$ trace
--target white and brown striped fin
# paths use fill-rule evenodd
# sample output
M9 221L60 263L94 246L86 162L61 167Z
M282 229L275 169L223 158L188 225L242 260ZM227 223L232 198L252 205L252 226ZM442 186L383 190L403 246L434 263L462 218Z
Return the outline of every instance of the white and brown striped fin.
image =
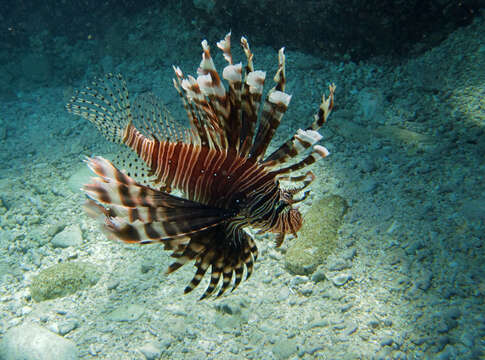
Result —
M286 76L285 73L285 61L284 48L281 48L278 53L278 69L274 77L274 81L276 82L276 86L269 91L264 103L263 109L258 129L250 152L251 156L259 160L263 158L267 148L273 137L275 132L279 125L283 116L287 109L292 96L285 93Z
M334 95L336 87L333 83L329 85L329 94L328 98L325 98L325 94L322 95L322 101L320 105L317 113L314 118L314 121L308 129L319 130L327 120L334 106Z
M253 145L254 137L258 120L258 113L261 102L264 86L266 76L266 72L258 70L256 71L252 71L246 74L245 80L241 92L241 98L242 122L241 141L240 152L241 156L248 156Z
M279 179L283 175L290 174L294 172L298 171L314 163L320 159L328 156L329 152L326 148L320 145L315 145L311 153L301 160L289 166L272 171L271 173L275 175Z
M263 165L268 168L274 168L281 164L283 164L289 160L294 158L314 145L322 138L321 134L314 130L305 130L299 129L294 135L264 160Z
M165 250L172 251L173 262L166 271L171 273L193 259L198 270L184 292L188 292L196 287L209 267L211 268L211 280L202 298L212 295L219 284L222 276L221 287L217 295L222 295L233 283L233 289L240 284L245 267L249 278L258 253L254 240L242 230L229 231L226 223L230 214L227 210L209 207L202 204L181 198L137 184L133 179L120 171L107 160L100 157L87 159L89 167L99 176L92 179L91 183L84 186L84 190L89 197L85 205L86 212L101 225L103 231L109 238L129 243L147 244L163 243Z
M97 79L83 90L77 92L66 105L66 109L71 113L82 117L93 123L104 136L109 140L116 143L121 143L125 129L133 120L130 101L126 83L121 75L114 75L110 73L103 78Z
M318 142L322 137L317 131L326 121L332 110L334 102L334 97L335 85L331 84L329 87L329 95L327 99L323 94L321 103L313 123L305 130L299 129L291 138L284 143L264 160L263 165L269 168L274 168L285 163L289 160L294 158L299 154L310 148ZM305 160L302 162L311 163L311 158L318 159L314 156L318 154L322 157L328 156L328 151L323 147L315 147L312 154Z

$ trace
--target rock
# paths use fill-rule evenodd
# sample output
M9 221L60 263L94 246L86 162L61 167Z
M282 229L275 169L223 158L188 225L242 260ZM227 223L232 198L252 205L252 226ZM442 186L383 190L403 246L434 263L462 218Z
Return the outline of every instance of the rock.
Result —
M284 338L286 339L278 339L274 344L272 348L272 351L276 359L287 359L295 353L296 353L298 349L298 345L296 339L288 339Z
M305 214L302 228L298 235L298 238L291 242L286 253L285 262L287 269L293 273L301 275L308 275L315 271L318 265L322 264L325 260L334 250L337 244L337 231L341 225L344 216L348 208L346 200L339 196L335 195L331 195L322 199L314 204L310 210Z
M391 346L394 342L393 338L389 336L384 336L380 341L380 345L383 346Z
M312 274L311 280L316 283L324 281L326 278L325 271L322 267L318 267L316 271Z
M352 279L352 276L349 274L343 273L345 274L339 274L332 279L333 284L336 286L341 286L345 285L348 281Z
M338 258L330 260L327 264L328 270L333 271L339 271L350 268L351 266L352 265L348 262L342 259Z
M88 183L90 181L91 177L95 176L93 172L86 165L82 165L73 173L69 179L68 178L67 184L70 190L74 193L81 193L81 188L82 188L84 184Z
M32 279L32 283L30 288L32 297L37 302L65 296L94 285L97 283L101 275L100 270L95 266L91 264L83 262L69 262L55 265L41 271L37 276Z
M450 344L447 344L441 352L437 354L436 359L441 360L446 360L457 359L458 357L458 353L454 346Z
M241 314L242 312L241 306L232 302L223 302L221 303L216 305L215 308L218 311L224 314L234 315L237 314Z
M219 313L217 313L215 317L214 325L219 329L224 330L228 329L233 330L240 329L240 328L245 321L244 322L240 315L223 315Z
M42 327L34 324L23 324L10 329L6 332L0 345L0 359L5 360L74 360L78 359L78 353L74 342L57 335Z
M422 146L425 145L433 144L434 139L431 136L395 126L390 125L388 126L380 126L375 129L373 133L375 135L386 139L392 142L400 142L404 144L413 144Z
M145 356L146 360L155 360L160 358L161 357L161 353L160 344L155 343L153 342L149 342L144 345L138 350Z
M77 328L78 328L79 324L79 322L75 319L68 319L64 321L63 321L58 324L58 332L59 334L64 336L65 335Z
M430 288L432 281L433 276L432 272L428 271L424 271L421 275L416 281L416 286L420 289L424 291L428 290Z
M78 224L74 224L65 228L64 230L58 233L52 238L51 243L54 248L66 248L70 246L80 246L83 242L82 233L80 228Z
M117 308L107 315L107 319L112 321L127 322L135 321L139 319L143 314L145 309L141 306L136 304L123 304Z

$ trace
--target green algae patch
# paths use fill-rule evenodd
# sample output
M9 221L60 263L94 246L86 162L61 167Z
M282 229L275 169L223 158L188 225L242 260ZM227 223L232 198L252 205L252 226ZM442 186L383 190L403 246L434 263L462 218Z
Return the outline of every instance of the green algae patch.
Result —
M300 275L307 275L313 273L318 265L322 264L325 260L335 249L337 245L337 232L343 222L343 218L348 209L348 205L345 199L337 195L331 195L320 200L312 205L311 209L305 214L302 227L298 234L298 238L291 241L286 254L285 263L286 268L291 272Z
M78 291L95 285L98 281L101 275L101 271L95 266L91 264L83 262L69 262L67 263L57 264L41 271L37 276L33 278L31 286L31 295L34 300L38 302L61 297L72 294Z

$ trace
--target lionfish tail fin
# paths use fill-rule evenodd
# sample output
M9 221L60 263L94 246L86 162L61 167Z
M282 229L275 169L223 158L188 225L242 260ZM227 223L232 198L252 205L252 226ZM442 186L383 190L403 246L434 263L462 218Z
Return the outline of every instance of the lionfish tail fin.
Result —
M114 75L110 73L103 78L96 79L88 86L83 90L77 92L66 105L66 109L71 113L82 117L93 123L104 136L109 140L116 143L120 143L123 141L125 130L132 121L131 105L127 88L126 83L121 75Z

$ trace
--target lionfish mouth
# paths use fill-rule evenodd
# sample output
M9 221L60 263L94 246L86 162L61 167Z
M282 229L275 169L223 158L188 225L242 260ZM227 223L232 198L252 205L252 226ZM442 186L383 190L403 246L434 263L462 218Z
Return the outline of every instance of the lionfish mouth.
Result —
M97 176L83 188L88 198L85 207L87 214L97 220L108 237L130 243L161 243L174 259L166 272L171 273L192 260L197 270L184 292L190 292L199 284L206 272L211 271L209 284L201 299L213 294L222 295L229 287L233 290L241 283L245 272L247 280L251 274L258 252L254 239L243 229L253 227L262 232L276 232L276 246L281 245L286 234L296 234L302 223L301 213L293 205L305 198L308 192L298 199L293 198L313 181L314 175L309 171L301 175L295 174L329 153L324 147L316 144L322 138L317 130L325 123L333 107L335 85L329 85L329 98L324 96L313 121L308 128L299 130L271 154L266 155L267 148L288 107L291 97L286 91L285 58L283 47L278 54L279 66L274 78L275 85L262 100L266 72L254 70L253 55L245 38L240 42L246 56L246 64L234 63L230 48L231 36L229 34L217 44L227 62L221 76L215 68L207 41L202 42L203 54L196 78L190 75L185 77L180 68L174 66L175 78L173 82L187 113L190 126L184 129L170 115L160 100L151 94L140 95L132 103L125 82L121 75L108 74L75 94L66 106L68 111L91 122L111 141L125 145L141 159L146 172L142 177L150 185L144 185L128 173L122 172L109 161L101 157L89 158L85 161ZM280 181L296 182L296 186L290 190L281 188ZM171 195L172 190L178 190L183 196Z

